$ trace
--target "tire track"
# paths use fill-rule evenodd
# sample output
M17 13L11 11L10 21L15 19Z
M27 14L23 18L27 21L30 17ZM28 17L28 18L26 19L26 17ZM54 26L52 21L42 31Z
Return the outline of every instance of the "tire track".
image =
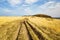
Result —
M27 28L32 39L33 40L39 40L39 39L35 33L34 32L30 25L25 21L25 25L27 25L26 28Z

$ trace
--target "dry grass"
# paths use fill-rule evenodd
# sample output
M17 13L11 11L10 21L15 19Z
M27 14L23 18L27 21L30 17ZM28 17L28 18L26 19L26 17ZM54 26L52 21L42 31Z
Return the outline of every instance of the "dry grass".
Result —
M29 35L32 37L33 40L42 40L41 37L46 38L46 39L43 39L43 40L47 40L48 39L48 40L60 40L60 20L59 19L43 18L43 17L0 17L0 40L16 40L17 39L17 40L29 40ZM28 31L29 31L29 34L28 34ZM27 22L29 22L29 24ZM31 24L31 26L29 24ZM40 35L40 33L42 34ZM25 24L24 21L25 21ZM20 30L21 27L21 30ZM28 21L26 22L26 21ZM28 28L26 29L26 28ZM29 29L27 30L27 29ZM37 34L37 33L39 33ZM27 19L27 20L26 19ZM21 25L22 25L22 26ZM34 28L34 29L33 29ZM20 31L19 30L20 30ZM43 31L43 32L42 32ZM40 36L39 35L40 35ZM42 35L42 36L41 36Z

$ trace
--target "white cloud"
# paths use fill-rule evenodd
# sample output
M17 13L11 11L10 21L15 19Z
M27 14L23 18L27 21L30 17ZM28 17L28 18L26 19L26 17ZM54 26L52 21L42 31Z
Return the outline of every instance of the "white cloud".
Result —
M29 8L25 8L27 9L24 9L26 13L26 15L32 15L32 10Z
M3 12L8 13L12 11L13 10L11 10L7 8L0 8L0 12Z
M25 0L25 3L30 4L37 2L39 0Z
M26 8L24 8L25 6L27 6L27 5L23 5L24 7L19 7L18 9L15 10L3 9L2 12L4 12L4 13L10 13L10 14L19 15L20 14L20 15L22 14L23 15L23 14L26 14L26 15L32 15L32 14L36 14L36 13L43 13L43 14L47 14L55 17L60 17L60 3L57 2L57 3L53 1L48 2L44 4L43 5L37 6L37 8L33 8L34 10L30 9L29 7L28 8L26 7ZM15 6L22 3L22 0L8 0L8 3L10 3L11 6ZM27 3L27 4L32 4L38 1L38 0L25 0L25 3ZM0 1L1 2L1 1ZM34 7L35 7L35 6ZM0 12L1 12L1 11ZM21 14L20 13L21 13Z
M49 1L51 2L48 2L40 6L40 8L55 8L53 7L57 4L53 1Z
M36 9L38 10L37 13L41 13L50 15L54 17L60 17L60 3L56 2L58 3L52 1L50 2L48 2L43 5L40 6Z
M22 3L22 0L8 0L8 4L9 2L11 6L15 6Z
M38 1L38 0L7 0L9 4L12 6L15 6L15 7L23 3L23 1L25 6L28 6L26 4L30 5ZM25 3L27 3L25 4Z
M12 11L12 10L7 9L3 9L4 12L8 13Z

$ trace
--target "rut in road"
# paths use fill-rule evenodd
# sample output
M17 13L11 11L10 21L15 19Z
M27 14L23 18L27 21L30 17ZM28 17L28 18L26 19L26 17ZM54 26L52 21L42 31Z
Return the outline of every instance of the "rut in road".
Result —
M33 21L27 20L22 20L22 22L19 21L21 20L17 21L11 22L1 25L3 27L0 27L0 40L60 40L60 33L58 33L54 30L43 25L42 26L38 25L35 23L34 22L36 21L31 22ZM39 20L39 22L40 22L40 21ZM2 32L1 33L1 31L2 31Z
M55 34L57 33L52 29L48 28L48 29L47 31L47 28L46 28L42 26L39 28L35 25L37 24L34 24L29 21L24 21L25 26L29 33L30 37L31 40L60 40L60 35L59 34ZM48 32L49 32L49 33L48 34Z

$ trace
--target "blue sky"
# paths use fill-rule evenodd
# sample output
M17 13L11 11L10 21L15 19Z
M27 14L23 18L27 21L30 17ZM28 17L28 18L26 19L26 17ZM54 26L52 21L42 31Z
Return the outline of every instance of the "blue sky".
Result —
M60 0L0 0L0 16L17 16L28 15L41 14L45 14L49 15L53 17L60 17Z

